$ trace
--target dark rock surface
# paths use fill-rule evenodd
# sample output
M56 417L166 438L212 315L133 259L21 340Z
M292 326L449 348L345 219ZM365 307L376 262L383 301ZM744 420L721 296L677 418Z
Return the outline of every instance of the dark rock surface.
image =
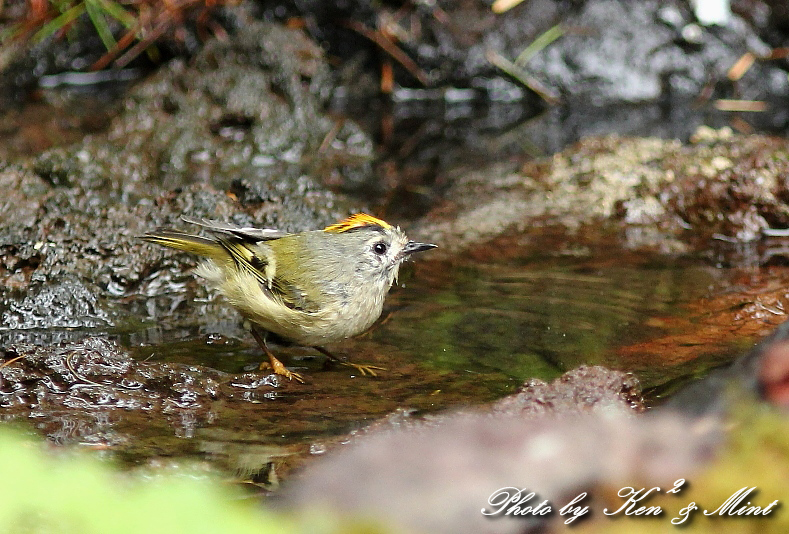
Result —
M299 31L252 21L226 41L212 40L192 61L174 60L139 85L124 99L123 112L113 120L108 132L87 136L77 145L49 149L30 160L0 164L0 187L5 192L0 204L0 314L4 331L54 327L92 327L112 324L114 314L124 315L124 306L114 299L141 294L154 295L183 282L194 258L141 243L136 237L160 226L181 226L181 214L293 231L321 228L362 208L341 194L331 192L324 183L351 188L367 183L371 175L372 142L352 122L336 122L323 111L330 89L327 66L320 50Z
M564 374L549 384L541 380L531 379L521 386L515 394L507 396L493 404L493 413L533 417L543 415L572 415L619 410L624 406L628 406L637 412L645 409L638 380L631 374L615 371L599 366L581 366Z
M232 375L203 367L170 363L137 361L115 343L101 337L86 337L77 342L66 342L51 346L42 346L24 343L12 345L3 351L0 366L0 407L3 419L27 418L56 441L62 443L84 442L113 446L128 444L132 437L141 441L147 427L171 426L176 436L194 435L194 430L215 416L216 406L231 401L252 402L269 396L281 385L276 375L256 374Z

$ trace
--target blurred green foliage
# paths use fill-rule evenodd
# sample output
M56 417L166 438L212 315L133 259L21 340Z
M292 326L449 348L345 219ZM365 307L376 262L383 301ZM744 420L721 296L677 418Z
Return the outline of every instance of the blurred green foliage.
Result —
M34 36L34 40L41 40L65 28L86 12L92 24L107 50L111 50L117 43L113 35L111 25L112 20L119 23L127 29L134 29L138 24L137 18L120 4L110 0L59 1L50 0L51 5L59 14L41 26Z
M114 471L105 463L82 452L67 449L47 450L44 444L0 427L0 478L3 482L3 496L0 500L0 533L131 533L174 532L283 533L296 532L293 522L265 511L239 496L219 481L195 470L154 476L123 474Z
M743 401L725 423L729 432L728 441L721 451L717 451L714 460L700 470L687 475L687 488L676 494L658 493L644 505L649 506L659 505L665 512L658 517L630 516L618 516L614 519L599 514L590 521L567 527L562 525L559 531L577 534L629 534L635 532L646 534L672 532L688 532L710 534L783 534L789 532L789 510L786 505L789 494L789 419L787 415L761 403ZM734 509L750 504L765 507L775 500L779 501L768 516L704 515L703 510L712 512L740 489L754 487L758 489ZM669 520L679 516L679 511L690 503L695 503L699 508L679 527L672 525ZM616 489L609 488L608 496L616 496ZM612 498L617 509L623 500ZM689 428L689 440L694 430Z
M19 7L4 9L4 2L0 0L0 14L5 16L4 24L0 24L0 52L3 45L18 42L29 42L38 43L50 37L62 37L77 38L79 28L88 28L98 36L107 52L91 66L91 70L100 70L115 62L115 67L123 67L144 51L154 60L160 56L155 44L163 39L182 41L184 27L194 27L203 38L214 32L225 33L213 20L212 15L218 7L236 5L240 0L181 0L177 2L162 2L155 0L138 0L133 2L113 0L43 0L27 2L23 9ZM90 32L83 32L78 38L83 39Z
M160 473L123 473L113 470L110 465L83 452L64 448L48 448L45 444L7 428L0 428L0 480L4 481L0 503L0 532L18 534L36 533L57 534L192 533L234 534L347 533L382 533L381 529L374 525L350 523L327 517L313 517L296 520L264 509L256 499L244 499L242 494L215 477L192 468Z

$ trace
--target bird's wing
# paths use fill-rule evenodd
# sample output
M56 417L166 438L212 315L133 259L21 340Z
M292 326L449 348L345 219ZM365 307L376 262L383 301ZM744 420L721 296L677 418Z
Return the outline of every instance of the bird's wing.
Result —
M234 236L226 236L220 235L216 239L222 247L226 249L238 268L254 276L264 289L267 295L279 300L286 306L292 309L310 313L320 309L316 302L310 298L306 291L291 281L277 274L277 267L271 251L266 244L249 242Z
M319 311L320 307L314 299L310 298L309 294L301 287L293 282L282 277L275 277L272 282L272 292L279 296L284 304L289 308L307 313L313 313Z
M207 219L197 218L193 218L182 214L180 218L186 222L204 227L214 232L219 233L231 234L243 239L249 239L255 241L262 241L276 239L283 237L288 233L275 229L264 229L252 227L242 227L231 223Z
M230 235L219 235L217 238L218 243L226 250L239 269L253 275L266 289L271 289L275 273L276 267L275 262L272 261L271 255L253 241L247 240Z

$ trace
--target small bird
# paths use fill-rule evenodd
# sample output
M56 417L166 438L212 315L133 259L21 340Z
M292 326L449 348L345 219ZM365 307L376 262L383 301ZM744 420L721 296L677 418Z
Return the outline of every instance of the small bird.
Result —
M303 382L303 376L286 368L267 347L265 333L269 332L295 344L313 347L333 360L338 360L322 346L350 337L367 330L380 316L386 294L397 277L402 263L414 253L431 249L437 245L410 241L402 230L368 214L358 213L323 229L289 234L277 230L237 226L229 223L181 216L184 221L207 228L214 234L213 239L168 229L146 233L141 239L208 258L194 271L216 288L252 324L251 333L266 354L274 373ZM380 367L339 361L363 373L375 376Z

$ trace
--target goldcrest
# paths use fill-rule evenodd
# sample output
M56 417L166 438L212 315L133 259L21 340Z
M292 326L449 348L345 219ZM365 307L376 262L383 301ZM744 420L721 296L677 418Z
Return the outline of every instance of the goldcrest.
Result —
M380 316L386 294L397 277L402 263L414 253L437 247L432 244L409 241L402 230L372 216L360 213L320 230L290 234L271 229L261 229L181 216L184 221L208 228L214 235L213 239L171 230L162 230L145 234L141 238L150 242L185 251L207 258L195 271L221 293L252 325L252 334L266 353L275 373L302 381L302 376L285 368L266 346L265 331L300 345L311 346L335 360L321 345L351 337L368 329ZM377 366L343 363L357 368L362 374L374 374Z

